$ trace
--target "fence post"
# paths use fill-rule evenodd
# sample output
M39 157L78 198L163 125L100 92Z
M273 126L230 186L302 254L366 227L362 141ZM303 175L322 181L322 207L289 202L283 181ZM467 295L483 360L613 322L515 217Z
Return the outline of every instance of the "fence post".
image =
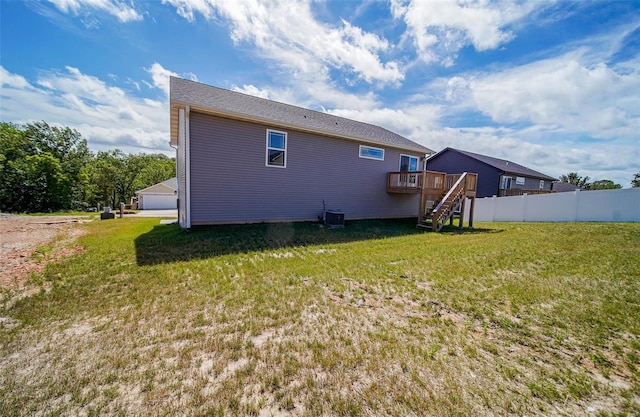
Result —
M492 203L491 207L492 207L491 221L494 222L495 222L496 203L496 195L493 195L492 198Z

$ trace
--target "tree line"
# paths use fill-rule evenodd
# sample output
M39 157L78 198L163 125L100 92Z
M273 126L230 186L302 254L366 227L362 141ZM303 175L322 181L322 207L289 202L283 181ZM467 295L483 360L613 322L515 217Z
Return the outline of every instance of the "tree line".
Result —
M118 149L93 153L88 148L87 142L78 131L67 127L52 126L45 122L37 122L22 125L2 122L0 126L0 212L49 212L63 210L84 210L99 204L115 207L121 202L128 203L137 191L175 176L175 159L162 154L127 154Z
M566 175L561 175L559 179L563 182L575 185L585 190L593 190L616 189L621 189L622 185L618 184L611 180L607 179L597 180L589 183L590 178L588 176L582 177L575 172L571 172ZM637 172L631 182L632 188L640 187L640 172Z

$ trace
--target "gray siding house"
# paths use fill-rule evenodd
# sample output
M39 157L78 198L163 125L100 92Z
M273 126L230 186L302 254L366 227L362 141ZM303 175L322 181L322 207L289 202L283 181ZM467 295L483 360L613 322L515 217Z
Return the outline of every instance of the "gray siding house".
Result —
M291 221L315 221L326 209L341 210L347 219L411 217L417 215L419 195L387 193L387 172L398 171L422 170L425 158L434 151L381 127L173 77L170 81L171 125L171 144L177 151L179 225L186 228L197 225Z
M429 157L427 161L427 170L446 172L450 173L463 171L477 173L477 198L496 196L516 195L525 193L541 193L552 192L553 182L557 179L510 161L447 147L441 151Z

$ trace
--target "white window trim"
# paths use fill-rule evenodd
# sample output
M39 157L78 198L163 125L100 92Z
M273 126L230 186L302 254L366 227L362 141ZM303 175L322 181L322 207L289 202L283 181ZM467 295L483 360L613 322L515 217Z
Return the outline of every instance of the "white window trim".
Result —
M410 158L416 159L416 171L408 171L411 172L418 172L419 170L419 168L420 158L413 155L404 154L400 154L399 161L399 169L397 170L401 171L402 167L402 157L404 156Z
M266 134L266 138L265 161L265 166L272 168L287 168L287 157L288 153L287 149L288 145L288 136L287 132L271 129L267 129ZM269 150L284 150L284 165L280 166L281 165L275 165L269 164ZM283 134L285 139L284 148L275 148L269 146L269 137L270 133L276 133Z
M366 145L359 145L359 157L365 159L369 159L379 161L384 161L384 157L385 151L384 149ZM382 156L381 158L377 158L368 156L363 156L362 153L362 149L365 148L377 150L382 152Z
M514 182L515 182L513 178L514 177L504 175L501 177L500 184L500 189L511 189ZM509 182L509 188L505 187L507 186L507 182ZM509 181L507 180L508 178L509 180Z
M545 185L545 181L544 180L540 180L539 186L539 190L544 190Z
M517 184L515 185L525 185L526 181L526 178L524 177L516 177L515 183Z

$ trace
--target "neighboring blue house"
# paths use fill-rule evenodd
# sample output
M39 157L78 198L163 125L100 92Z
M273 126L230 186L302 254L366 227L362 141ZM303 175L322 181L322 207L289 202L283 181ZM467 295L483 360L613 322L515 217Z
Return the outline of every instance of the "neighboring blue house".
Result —
M410 192L400 192L391 186L390 172L422 170L425 158L434 151L381 127L173 77L170 81L171 123L171 144L177 151L177 165L179 224L187 229L193 225L290 221L314 221L328 209L340 209L348 219L413 217L419 213L420 195ZM419 190L421 176L412 173L404 183L409 191Z
M557 179L510 161L447 147L441 151L428 158L426 169L433 171L438 171L450 173L456 172L473 172L478 174L476 195L478 198L494 196L503 196L552 192L553 182Z

